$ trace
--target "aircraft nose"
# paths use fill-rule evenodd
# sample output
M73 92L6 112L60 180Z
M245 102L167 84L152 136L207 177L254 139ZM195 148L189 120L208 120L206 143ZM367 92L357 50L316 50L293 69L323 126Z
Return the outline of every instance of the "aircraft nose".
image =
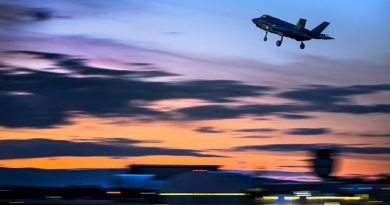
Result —
M252 19L252 22L256 24L257 18L253 18L255 19Z

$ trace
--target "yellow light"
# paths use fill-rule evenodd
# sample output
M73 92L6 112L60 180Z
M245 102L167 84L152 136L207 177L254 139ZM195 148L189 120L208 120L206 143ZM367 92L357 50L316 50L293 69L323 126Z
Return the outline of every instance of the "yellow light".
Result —
M265 200L276 200L280 197L276 196L263 196L262 199Z
M324 205L340 205L340 203L338 202L324 202Z
M357 196L307 196L306 199L311 200L361 200L361 197Z
M356 194L353 196L357 196L362 198L363 199L369 199L369 194Z
M284 200L297 200L301 198L298 196L286 196L285 195Z
M159 193L160 196L242 196L247 195L246 193Z
M121 192L119 191L107 191L106 194L111 195L121 195Z

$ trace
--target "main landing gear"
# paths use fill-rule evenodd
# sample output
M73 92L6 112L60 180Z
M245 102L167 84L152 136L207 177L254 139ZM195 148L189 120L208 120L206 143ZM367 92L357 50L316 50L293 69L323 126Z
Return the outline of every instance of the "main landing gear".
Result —
M282 45L284 36L282 35L280 40L276 41L276 46L280 47ZM302 42L301 40L300 49L304 49L305 47L305 45L303 41ZM267 41L268 40L267 35L268 37L268 31L266 31L266 33L264 37L264 41Z
M279 48L282 44L283 40L283 36L281 36L281 39L276 42L276 44Z
M303 40L300 45L300 49L304 49L305 47L305 43L304 45Z

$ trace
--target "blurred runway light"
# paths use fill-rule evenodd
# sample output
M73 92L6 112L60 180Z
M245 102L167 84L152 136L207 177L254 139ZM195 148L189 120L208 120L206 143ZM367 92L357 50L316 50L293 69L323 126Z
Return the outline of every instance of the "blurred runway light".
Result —
M284 200L298 200L301 198L298 196L286 196L285 195Z
M277 196L263 196L262 199L265 200L277 200L280 198Z
M361 200L362 198L358 196L309 196L307 197L306 198L306 199L311 200Z
M340 205L340 202L324 202L324 205Z
M106 194L111 195L121 195L121 192L119 191L107 191Z
M309 191L296 191L293 193L297 196L302 196L306 197L307 196L311 196L311 192Z

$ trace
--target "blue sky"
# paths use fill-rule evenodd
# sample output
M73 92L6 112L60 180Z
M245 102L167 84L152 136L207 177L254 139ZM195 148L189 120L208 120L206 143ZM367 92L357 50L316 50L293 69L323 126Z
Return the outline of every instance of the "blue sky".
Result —
M290 55L297 57L308 54L340 59L360 59L382 63L387 63L388 47L387 35L390 31L389 14L388 15L389 3L385 0L375 0L367 2L362 0L344 1L324 1L318 2L308 1L242 1L226 1L136 1L94 2L90 4L72 5L61 3L55 3L57 8L64 10L67 16L66 6L72 12L76 12L81 18L59 20L63 23L53 22L45 27L45 32L59 34L78 34L118 40L125 43L137 42L146 45L158 46L164 48L193 55L234 58L247 58L277 63L293 60ZM304 51L298 50L298 42L290 40L285 41L282 49L275 47L274 43L279 37L273 35L267 43L262 42L263 32L252 25L251 18L260 16L264 14L269 14L294 23L300 18L308 19L307 28L313 28L324 20L332 23L325 31L336 38L334 41L314 41L308 42L308 49ZM177 35L168 35L172 32ZM98 9L94 10L91 5Z
M176 1L172 0L162 1L86 1L76 4L65 1L32 1L27 3L41 7L48 6L60 11L61 15L77 16L72 19L60 19L47 23L44 28L38 26L34 31L65 35L84 35L92 37L113 39L125 43L138 43L152 47L167 48L172 51L183 52L190 55L232 58L243 58L259 60L274 63L288 62L304 55L315 55L339 59L359 59L381 63L388 63L387 56L389 56L387 35L390 31L389 14L389 3L385 0L374 0L370 1L358 0L339 1L335 0L316 2L308 0L292 1L250 0L244 1L222 0L208 1L204 0L196 1ZM255 27L249 19L263 15L261 14L269 14L287 21L294 23L300 18L308 19L307 28L313 28L323 21L328 21L332 24L324 31L337 39L330 41L311 41L307 43L308 49L303 51L296 49L300 43L290 40L286 40L282 49L275 47L275 41L280 37L272 35L267 43L261 42L264 32ZM170 35L173 31L177 35Z
M46 38L55 37L94 39L114 42L124 46L137 46L143 49L149 49L150 53L142 56L165 68L192 78L225 79L237 79L252 83L262 83L313 84L320 83L333 84L378 83L388 82L389 46L387 35L390 31L390 25L387 20L389 4L386 0L361 1L323 1L319 2L307 1L231 1L177 1L173 0L161 1L84 1L76 3L72 1L12 1L11 4L29 4L35 8L52 8L59 17L48 21L20 27L12 34ZM269 14L295 24L299 18L307 18L307 28L313 28L325 20L332 23L324 32L336 38L328 41L318 40L309 41L305 50L299 50L299 42L287 38L281 48L275 46L275 42L281 37L270 34L268 43L263 41L264 32L253 25L251 19L264 14ZM73 51L82 55L96 53L102 56L127 61L132 57L119 50L102 46L98 49L74 46ZM157 57L154 51L195 59L188 62L181 59L167 59L163 56ZM61 47L56 43L50 47ZM69 47L76 44L70 42Z

